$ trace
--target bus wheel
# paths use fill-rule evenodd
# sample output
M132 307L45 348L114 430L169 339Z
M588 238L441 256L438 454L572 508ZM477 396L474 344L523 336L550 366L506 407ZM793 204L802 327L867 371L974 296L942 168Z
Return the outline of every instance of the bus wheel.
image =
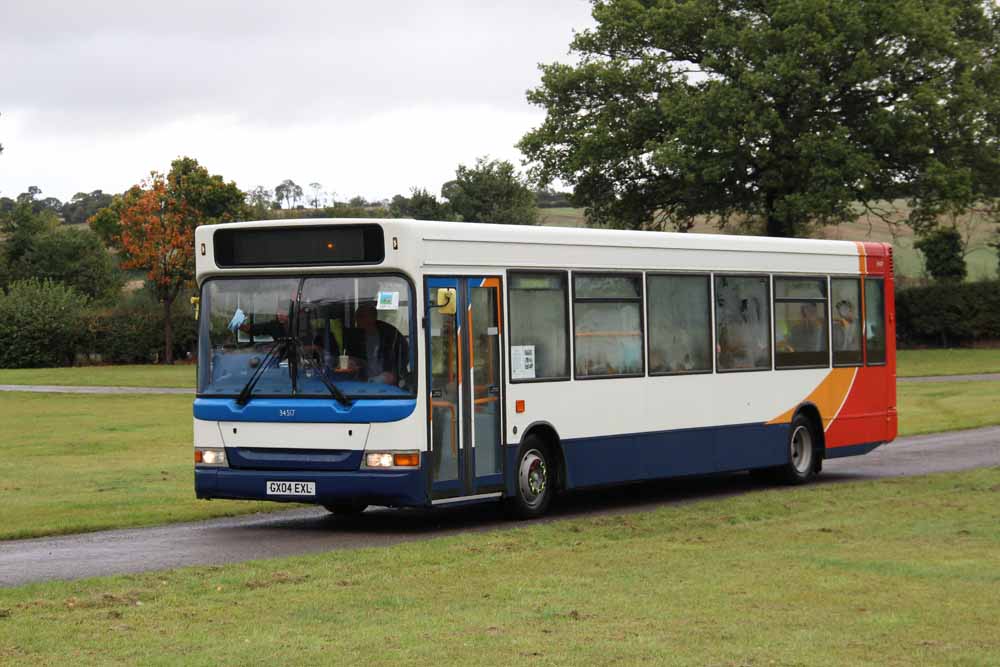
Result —
M800 413L792 420L788 445L789 457L789 463L779 469L779 481L790 484L804 484L815 477L818 467L816 463L819 456L818 445L819 440L812 420Z
M515 517L524 519L533 518L543 515L547 509L552 497L554 477L549 454L542 440L536 436L530 434L522 444L519 452L516 473L516 494L506 500L509 513Z
M341 503L335 503L337 504L324 505L325 509L329 512L338 517L354 517L359 515L364 512L367 507L367 504Z

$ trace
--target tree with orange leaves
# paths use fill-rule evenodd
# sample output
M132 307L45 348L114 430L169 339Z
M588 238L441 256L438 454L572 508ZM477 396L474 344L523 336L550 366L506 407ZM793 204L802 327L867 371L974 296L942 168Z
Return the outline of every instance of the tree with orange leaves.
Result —
M193 249L195 224L192 224L193 213L184 203L171 198L164 175L154 172L141 186L142 193L122 209L120 217L120 241L124 257L123 268L132 269L139 268L147 270L147 278L164 310L164 363L173 363L173 329L171 319L172 306L181 290L190 285L194 275L194 262Z
M172 306L180 293L194 283L194 230L198 225L236 220L244 212L244 196L234 182L224 182L221 176L211 174L194 159L185 157L173 161L168 176L153 171L149 179L131 189L104 212L117 209L117 225L107 226L113 244L121 248L123 268L147 270L147 278L164 310L164 363L173 363L173 331L171 319ZM93 227L102 211L89 220Z

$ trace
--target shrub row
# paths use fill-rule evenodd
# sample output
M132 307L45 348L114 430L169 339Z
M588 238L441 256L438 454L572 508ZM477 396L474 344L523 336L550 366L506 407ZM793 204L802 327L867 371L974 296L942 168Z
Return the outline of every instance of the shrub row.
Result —
M897 324L897 340L901 346L913 345L950 346L984 340L1000 340L1000 280L958 284L941 284L900 290L896 296Z
M105 363L150 363L163 355L163 308L146 292L139 292L110 305L95 304L72 288L57 282L33 280L13 282L0 297L0 367L7 368L49 367L71 365L80 358L91 359ZM186 303L176 303L171 319L174 327L174 356L181 360L195 350L197 332L196 324Z

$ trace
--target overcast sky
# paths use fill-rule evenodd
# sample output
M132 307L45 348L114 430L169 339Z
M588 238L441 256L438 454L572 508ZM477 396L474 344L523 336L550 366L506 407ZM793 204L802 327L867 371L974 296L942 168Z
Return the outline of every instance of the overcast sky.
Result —
M525 91L539 84L538 62L571 61L567 48L574 32L592 25L587 0L390 2L386 1L288 0L282 2L173 0L169 2L1 0L0 11L0 195L11 196L34 184L63 201L79 191L120 192L155 169L166 172L173 157L188 155L246 189L291 178L304 187L316 180L342 200L357 194L376 200L420 186L437 193L459 163L470 164L484 153L521 164L515 142L543 119L543 111L526 103Z

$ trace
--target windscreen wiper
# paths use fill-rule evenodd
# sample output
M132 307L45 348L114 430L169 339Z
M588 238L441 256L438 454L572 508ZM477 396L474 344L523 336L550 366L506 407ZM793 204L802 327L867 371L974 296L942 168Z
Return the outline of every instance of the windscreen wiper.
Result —
M254 388L268 366L274 358L280 359L285 355L289 338L277 338L268 349L263 359L254 371L240 392L236 400L237 405L244 406L249 402Z
M312 370L318 377L335 399L346 407L350 407L353 403L342 390L338 388L335 384L329 381L322 369L318 366L314 360L301 352L301 341L295 339L293 343L295 350L295 356L301 358L303 364Z

